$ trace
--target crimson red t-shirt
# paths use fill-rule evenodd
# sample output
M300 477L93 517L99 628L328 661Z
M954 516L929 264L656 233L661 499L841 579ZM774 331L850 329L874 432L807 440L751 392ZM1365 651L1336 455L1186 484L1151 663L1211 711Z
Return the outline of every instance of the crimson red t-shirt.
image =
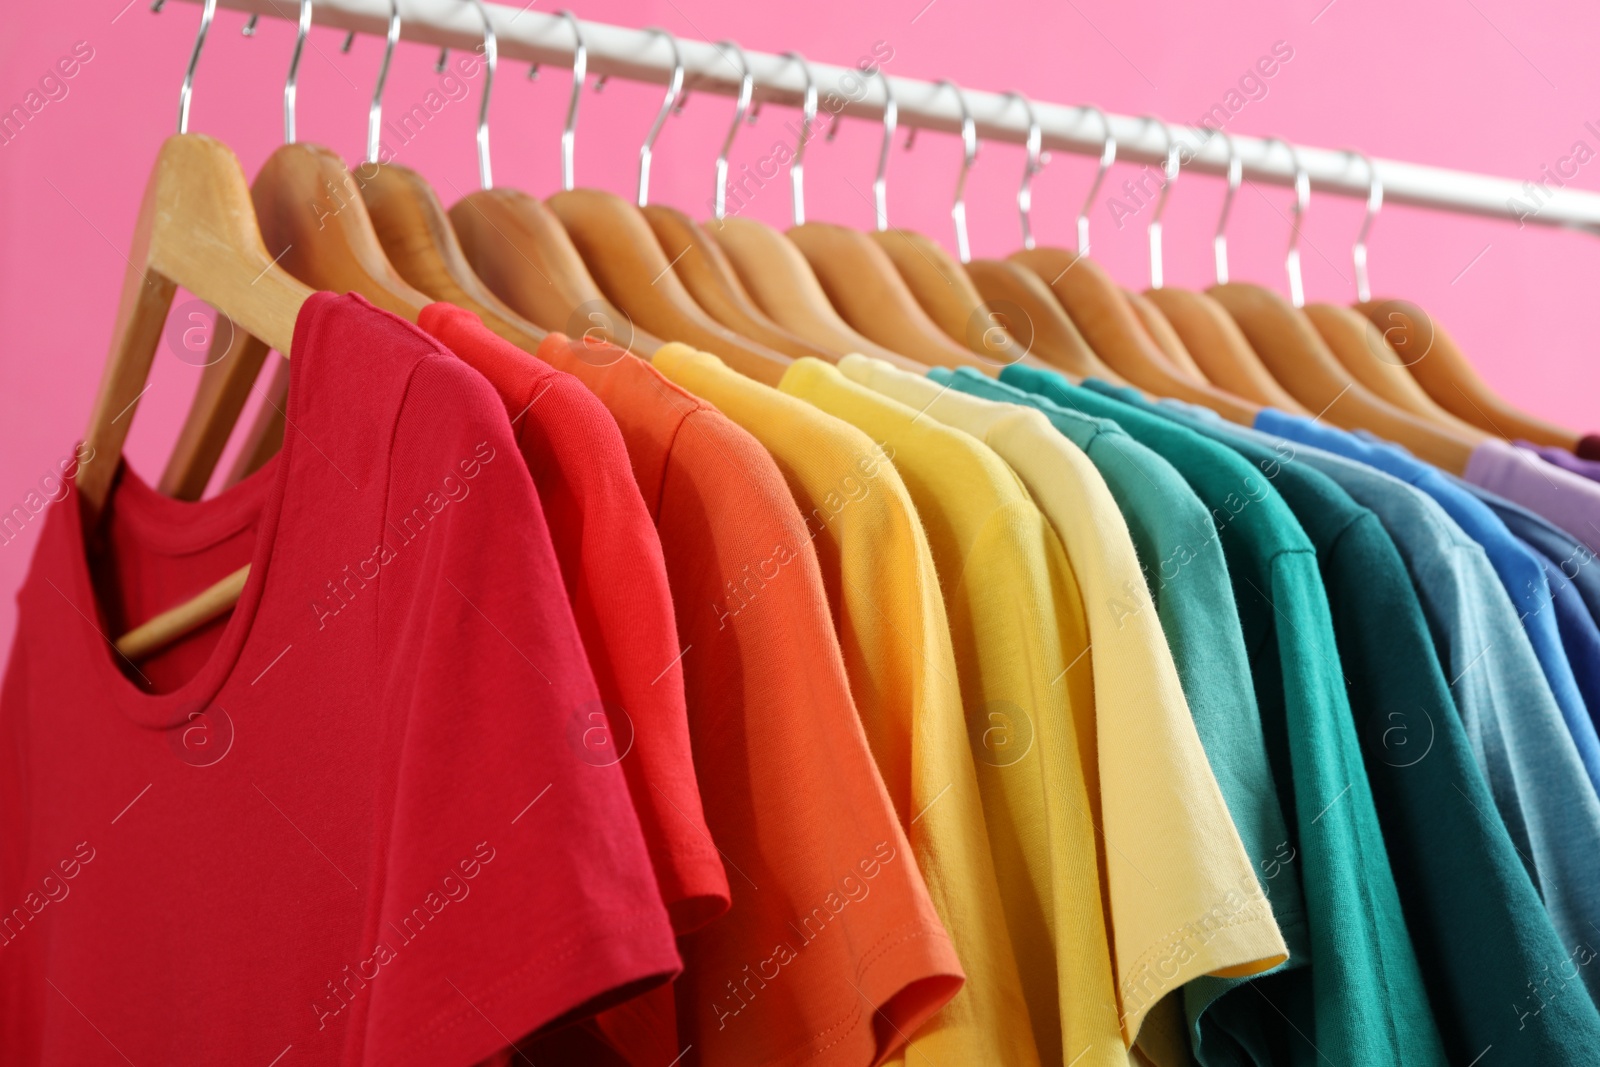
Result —
M595 763L621 763L664 899L677 933L689 933L728 910L729 883L705 822L690 749L680 649L660 540L632 473L622 434L602 402L573 376L555 369L493 333L471 312L443 302L423 308L418 323L495 386L509 413L515 438L534 481L604 709L589 709L571 726Z
M20 624L0 699L0 1063L470 1065L540 1026L615 1002L672 976L680 965L621 769L595 765L569 730L576 711L598 701L538 503L497 395L481 377L415 328L355 297L319 293L306 302L295 329L285 446L263 470L215 499L191 504L161 497L123 467L103 521L87 546L76 491L51 509L19 601ZM123 662L105 637L196 593L248 561L251 576L233 613L136 667Z

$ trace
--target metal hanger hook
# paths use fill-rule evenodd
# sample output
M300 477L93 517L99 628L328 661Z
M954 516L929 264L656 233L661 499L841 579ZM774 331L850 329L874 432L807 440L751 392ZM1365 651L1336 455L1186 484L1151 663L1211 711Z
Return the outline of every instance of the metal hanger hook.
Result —
M637 203L642 208L648 204L648 188L654 144L681 92L684 80L685 70L677 40L673 34L661 28L653 27L645 31L665 38L672 53L673 66L664 100L640 150L639 157Z
M379 163L382 104L381 100L396 44L400 36L401 22L398 0L390 0L391 10L386 38L385 48L369 110L366 163Z
M1007 98L1014 98L1022 104L1028 123L1028 131L1026 143L1026 161L1017 198L1022 234L1023 248L1032 250L1036 245L1031 228L1031 208L1032 204L1031 185L1033 178L1042 168L1042 129L1030 101L1019 92L1011 91L1004 94Z
M894 134L898 125L898 105L888 78L880 64L875 71L883 85L886 99L883 116L883 137L874 182L875 228L879 231L887 230L887 171Z
M1234 197L1242 182L1242 162L1239 157L1235 143L1226 131L1219 129L1214 132L1223 138L1228 152L1227 185L1217 227L1213 238L1216 278L1216 284L1227 284L1229 279L1226 229Z
M1348 153L1353 157L1361 159L1366 166L1369 177L1369 187L1365 215L1353 248L1353 259L1358 300L1364 302L1372 300L1368 266L1368 239L1370 230L1383 204L1383 187L1381 179L1371 159L1363 153L1349 148Z
M1309 203L1310 193L1309 173L1305 168L1295 147L1282 137L1272 137L1265 142L1269 146L1274 143L1282 144L1289 153L1294 171L1294 182L1295 198L1291 220L1291 230L1289 246L1285 258L1285 264L1289 282L1291 302L1295 308L1303 308L1305 300L1299 243L1304 216Z
M178 133L183 134L187 132L194 77L205 40L215 12L216 0L204 0L202 16L195 41L181 87L178 126Z
M725 217L729 155L736 136L749 108L753 93L754 81L744 51L734 40L724 40L716 44L719 52L730 48L736 57L740 76L740 87L733 120L717 158L715 170L716 184L714 199L714 218L720 223Z
M1154 213L1147 229L1150 249L1150 288L1161 289L1164 283L1162 245L1163 224L1162 218L1170 192L1181 171L1181 147L1173 136L1169 125L1158 116L1151 114L1143 117L1146 122L1158 126L1164 136L1166 148L1163 169L1163 183L1158 195Z
M484 29L484 39L483 46L486 68L476 132L476 140L481 186L485 191L492 188L488 118L494 76L496 71L498 54L497 39L488 10L482 0L470 0L478 10Z
M818 105L818 94L814 78L808 62L799 52L793 51L784 54L786 58L794 60L801 68L806 84L802 104L802 120L801 129L790 171L793 224L797 226L804 224L804 157L807 145L811 138Z
M1084 114L1093 114L1099 117L1104 134L1104 139L1097 173L1077 218L1077 251L1080 256L1087 255L1090 249L1088 212L1097 196L1105 178L1116 157L1117 145L1107 116L1098 106L1085 105L1079 110Z
M939 88L947 87L955 93L962 118L961 133L963 152L961 168L959 172L951 214L955 229L960 263L969 263L971 259L964 196L968 175L976 156L978 146L976 127L963 90L951 80L943 79L936 84Z
M574 40L574 54L572 72L572 85L568 111L561 139L562 161L562 187L565 192L574 189L575 175L575 134L581 96L587 73L587 54L586 43L578 20L570 10L564 9L556 13L570 25Z
M296 39L283 92L285 144L296 143L296 106L298 69L312 21L312 0L300 0Z

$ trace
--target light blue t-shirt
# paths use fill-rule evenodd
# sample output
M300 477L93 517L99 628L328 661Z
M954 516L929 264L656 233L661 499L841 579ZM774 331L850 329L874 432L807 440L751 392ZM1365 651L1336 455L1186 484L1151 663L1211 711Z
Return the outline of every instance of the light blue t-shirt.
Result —
M1362 439L1344 431L1266 407L1255 418L1256 428L1283 438L1310 444L1367 464L1405 481L1431 496L1472 540L1481 545L1518 613L1595 792L1600 796L1600 741L1563 646L1551 602L1550 587L1541 560L1514 537L1489 507L1440 471L1393 445Z

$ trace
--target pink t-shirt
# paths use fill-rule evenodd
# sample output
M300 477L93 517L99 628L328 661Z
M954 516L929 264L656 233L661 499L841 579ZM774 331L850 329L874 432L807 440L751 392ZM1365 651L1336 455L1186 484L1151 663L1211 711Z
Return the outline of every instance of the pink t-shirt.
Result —
M20 625L0 700L0 1063L221 1063L470 1065L542 1025L600 1008L672 977L681 967L621 768L594 765L566 733L574 710L598 700L532 482L493 388L419 330L355 297L321 293L307 301L295 329L285 446L260 472L214 499L191 504L160 497L125 467L87 545L76 491L51 509L19 601ZM234 611L136 666L121 659L106 639L191 596L248 562L251 576Z

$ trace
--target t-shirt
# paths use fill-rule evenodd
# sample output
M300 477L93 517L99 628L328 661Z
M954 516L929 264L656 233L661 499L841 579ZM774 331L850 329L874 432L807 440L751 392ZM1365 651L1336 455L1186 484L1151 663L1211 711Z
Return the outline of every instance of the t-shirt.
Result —
M1600 620L1600 567L1594 566L1597 557L1594 551L1545 519L1484 489L1463 482L1459 483L1494 511L1512 534L1544 558L1555 563L1564 580L1571 582L1577 589L1591 617Z
M1002 899L1041 1062L1127 1066L1128 1057L1119 1020L1100 878L1096 799L1088 786L1095 774L1092 735L1084 738L1074 708L1092 706L1092 678L1084 648L1077 587L1059 540L1012 471L982 442L847 379L835 366L801 358L789 367L779 387L862 430L889 450L923 522L940 580Z
M1563 648L1553 613L1546 610L1550 597L1548 583L1540 560L1512 535L1490 509L1446 475L1399 448L1265 407L1255 420L1255 427L1283 438L1304 442L1373 466L1417 487L1435 500L1468 536L1480 544L1513 602L1589 776L1592 788L1600 789L1600 738L1585 706Z
M593 765L565 729L575 710L598 699L529 474L519 460L501 401L483 379L416 328L356 297L319 293L306 300L294 329L286 438L280 453L256 474L209 501L162 498L123 466L102 524L86 546L77 492L52 509L20 599L20 624L0 704L0 1045L12 1062L265 1063L287 1054L295 1064L472 1064L527 1032L668 979L680 966L621 768ZM106 637L190 597L247 562L251 573L234 610L135 666L117 657Z
M1249 998L1237 998L1212 1009L1258 1062L1273 1062L1286 1055L1307 1056L1307 1043L1337 1063L1443 1063L1443 1053L1404 921L1352 718L1325 592L1318 572L1315 548L1269 479L1235 452L1163 417L1067 382L1053 373L1013 365L1002 370L1002 380L1110 419L1161 454L1180 471L1211 510L1229 564L1266 736L1282 804L1296 832L1284 861L1300 864L1312 945L1312 966L1264 977L1252 986L1267 1002L1246 1013Z
M1502 440L1489 438L1474 448L1463 475L1464 480L1524 506L1549 520L1594 550L1600 551L1600 484L1549 462L1530 450L1518 448Z
M864 356L846 356L838 365L845 375L985 442L1015 471L1060 537L1082 595L1094 703L1073 713L1093 719L1080 730L1096 743L1101 830L1107 844L1105 887L1119 994L1128 1033L1137 1033L1147 1012L1160 999L1200 974L1255 974L1286 960L1287 950L1208 764L1121 514L1093 463L1036 409L983 400Z
M1473 754L1516 851L1532 878L1567 958L1582 961L1600 948L1595 929L1600 927L1600 806L1516 612L1481 548L1426 494L1384 472L1313 446L1286 442L1300 461L1327 474L1380 517L1404 559L1422 605ZM1539 1004L1521 996L1519 1013L1539 1014ZM1581 967L1582 980L1593 990L1594 968Z
M960 992L920 1029L900 1055L913 1062L1035 1064L1039 1062L1001 902L961 703L955 660L934 563L919 518L888 450L852 426L804 402L734 372L716 356L668 343L652 359L654 367L749 431L771 453L803 515L808 536L817 556L858 712L889 795L969 980Z
M1488 1048L1502 1050L1514 1063L1586 1064L1600 1045L1600 1017L1581 985L1508 1015L1504 1006L1527 1003L1527 983L1551 971L1576 970L1580 960L1568 957L1493 802L1457 712L1417 594L1398 550L1375 512L1361 506L1311 459L1315 450L1211 418L1170 416L1233 447L1272 478L1317 546L1351 699L1396 881L1450 1062L1468 1062ZM1367 477L1387 483L1378 493L1421 496L1416 490L1370 469Z
M1283 863L1290 840L1269 765L1231 582L1210 513L1172 465L1122 430L1113 420L1092 417L972 371L933 368L928 378L987 399L1030 406L1042 411L1053 427L1082 449L1105 480L1129 532L1198 733L1236 829L1254 865L1257 883L1268 898L1290 957L1283 966L1296 967L1309 963L1309 940L1297 865ZM1213 1062L1211 1046L1231 1041L1206 1022L1205 1010L1217 999L1254 978L1201 975L1184 984L1183 993L1194 1055L1203 1065Z
M622 432L637 483L658 530L674 600L695 764L708 826L729 872L732 904L727 915L678 941L686 969L673 988L676 997L643 998L601 1018L602 1029L638 1063L728 1065L774 1062L856 1065L884 1060L962 988L962 973L872 758L853 700L815 550L781 472L751 435L640 360L613 347L549 335L537 356L577 377L603 400Z
M508 410L515 439L535 483L585 649L600 690L598 705L584 708L567 728L595 763L621 763L663 896L677 933L690 932L727 910L729 883L705 824L690 750L682 677L671 597L659 540L632 474L622 436L602 403L573 376L556 370L489 331L474 313L442 302L423 308L418 324L490 381Z
M1581 458L1565 448L1535 444L1524 440L1514 441L1516 448L1530 450L1554 465L1596 481L1600 481L1600 463L1592 459Z

